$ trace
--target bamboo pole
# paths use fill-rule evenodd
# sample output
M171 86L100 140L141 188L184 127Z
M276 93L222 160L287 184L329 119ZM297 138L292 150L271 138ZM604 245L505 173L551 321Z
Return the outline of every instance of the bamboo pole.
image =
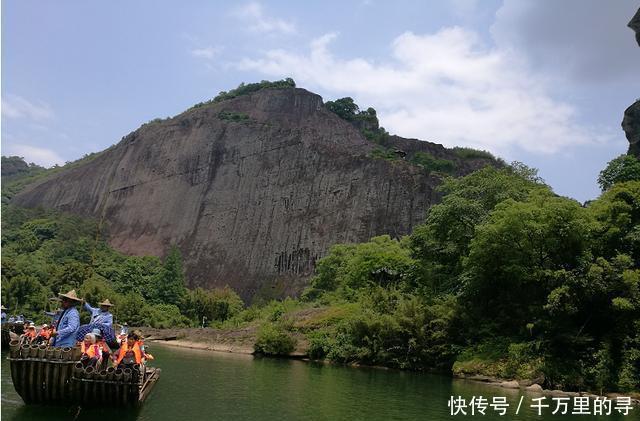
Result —
M82 402L82 386L83 382L82 382L84 367L82 363L78 362L73 366L72 375L75 380L72 382L72 386L71 395L74 402Z
M48 360L54 360L55 348L52 347L48 347L45 354L45 358Z
M82 353L80 347L77 346L72 349L72 353L71 358L73 360L80 360L82 356Z
M22 398L25 403L31 403L33 400L33 361L30 359L25 359L23 365L24 363L24 381L22 384L22 390L23 394Z
M92 394L92 391L94 383L89 381L83 383L83 403L90 403ZM89 380L93 379L94 367L90 366L84 369L84 378Z
M30 345L29 354L29 358L37 358L38 356L38 352L39 348L37 344L32 344Z
M23 367L22 360L12 360L10 366L11 374L14 386L18 394L22 396L22 371Z
M34 361L33 363L35 366L35 375L34 382L35 390L34 390L37 403L45 400L44 393L44 388L45 374L44 376L45 368L45 363L43 362L46 352L47 345L42 344L38 346L37 355L38 361Z
M124 368L124 373L122 385L122 405L126 407L129 403L129 394L131 378L131 369L129 368Z
M41 344L38 346L38 350L37 357L40 359L45 359L46 355L47 345L45 344Z
M72 348L70 347L64 347L63 349L62 347L61 358L63 360L71 360L72 350Z
M71 369L70 364L65 364L61 363L56 365L60 366L59 372L59 376L57 386L59 389L59 401L65 401L69 399L68 390L68 384L71 373ZM61 360L65 361L69 359L71 351L71 347L65 347L60 350Z
M52 393L52 397L54 401L59 401L61 397L61 391L59 387L60 382L60 378L61 364L57 364L57 360L53 360L52 366L52 372L50 385Z
M107 404L109 402L108 397L108 387L111 386L105 382L108 380L108 374L107 370L101 370L99 374L100 384L99 396L98 401L103 404Z
M20 358L27 359L25 358L29 358L30 349L30 345L28 344L22 344L20 348Z
M121 405L121 394L123 387L123 381L124 373L121 368L117 368L114 373L114 378L116 382L114 385L113 398L113 403L116 407Z
M10 353L10 357L13 358L19 358L20 356L20 345L18 340L13 340L9 343Z
M141 366L140 364L136 364L133 366L132 373L132 381L135 383L140 383L141 381Z
M46 400L49 401L55 401L55 387L53 379L54 368L57 364L53 363L55 351L54 347L48 346L45 352L46 366L45 376Z

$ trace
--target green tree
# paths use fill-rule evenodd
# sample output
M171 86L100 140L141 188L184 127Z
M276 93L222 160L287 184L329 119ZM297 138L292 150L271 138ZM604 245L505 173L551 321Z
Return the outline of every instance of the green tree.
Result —
M605 168L600 173L598 177L598 183L603 191L605 191L612 187L616 183L628 181L640 181L640 161L634 156L625 154L617 157L610 161Z
M464 258L468 255L469 245L475 234L476 226L483 222L496 205L508 199L525 200L532 191L547 188L530 178L531 172L519 167L515 169L510 167L499 169L492 167L486 167L461 178L448 178L439 189L444 195L441 203L431 207L428 211L425 223L416 227L410 238L412 253L419 263L419 273L426 288L433 294L457 290L460 286L458 277L461 273Z
M350 121L354 120L359 112L359 108L358 106L351 97L346 97L331 101L327 101L324 106L330 111L336 114L340 117L345 120Z
M189 326L189 320L181 314L177 306L170 304L154 304L145 306L145 312L144 319L146 325L156 328L177 328Z
M176 246L172 246L165 260L162 268L157 275L155 285L155 301L159 303L179 305L186 293L185 280L184 272L181 255L179 250Z
M590 203L588 209L598 223L594 228L594 247L596 256L611 258L620 253L629 254L634 260L636 265L640 264L640 181L619 182L603 193L599 199Z
M114 315L119 323L126 323L131 326L144 326L148 320L149 315L147 306L145 300L141 295L134 293L129 293L116 299L117 304L114 308Z
M11 308L12 312L16 314L23 313L29 317L33 317L37 319L41 319L41 314L39 314L44 308L48 300L46 288L41 285L36 278L21 274L6 282L3 280L2 284L3 302L7 307Z
M555 271L563 273L577 268L588 249L590 221L585 210L575 201L558 197L547 191L538 191L522 202L507 200L497 205L486 222L478 226L476 233L470 244L469 255L464 264L465 274L464 302L470 312L471 321L491 321L496 328L496 333L526 336L528 323L534 322L541 317L542 307L554 285Z

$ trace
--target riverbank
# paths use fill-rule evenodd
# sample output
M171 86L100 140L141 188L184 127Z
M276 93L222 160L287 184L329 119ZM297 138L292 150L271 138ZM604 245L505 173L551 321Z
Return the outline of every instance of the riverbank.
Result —
M245 354L254 354L254 346L256 342L258 330L257 326L249 326L244 328L232 329L195 328L160 329L152 328L139 328L147 342L159 342L176 347ZM287 356L291 358L307 358L308 340L301 334L294 334L296 341L295 349Z
M232 353L250 355L254 354L254 346L257 335L257 327L251 326L237 329L191 328L170 329L139 328L147 342L154 342L173 347L203 350L217 352ZM574 392L545 389L540 385L530 380L503 379L489 376L456 374L452 374L452 378L488 385L493 387L514 390L520 390L530 393L554 397L571 397L586 396L592 398L601 397L599 395L588 392ZM300 334L297 338L296 349L284 358L291 358L309 360L308 351L308 341ZM621 396L631 396L634 405L640 406L640 393L607 393L603 395L611 399ZM348 365L352 367L362 367L362 365ZM375 367L387 369L387 367Z

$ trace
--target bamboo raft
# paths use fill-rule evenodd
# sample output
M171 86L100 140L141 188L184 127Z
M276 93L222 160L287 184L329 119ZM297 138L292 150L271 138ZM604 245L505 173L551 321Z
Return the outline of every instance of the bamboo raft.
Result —
M58 348L45 345L20 345L18 341L11 341L10 346L10 368L12 380L16 390L26 404L36 403L65 404L69 403L114 406L128 406L141 404L148 396L159 377L161 370L157 368L150 368L136 364L132 369L117 369L110 367L103 370L95 367L85 367L80 360L81 354L79 347L69 348Z

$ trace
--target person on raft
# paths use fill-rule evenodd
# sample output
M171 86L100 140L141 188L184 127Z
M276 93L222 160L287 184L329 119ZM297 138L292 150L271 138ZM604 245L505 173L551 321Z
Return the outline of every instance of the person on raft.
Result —
M56 347L73 347L76 343L76 334L80 326L80 318L79 313L75 306L83 301L77 295L74 289L65 294L60 293L58 294L61 298L61 305L63 310L58 320L57 326L57 330L50 335L53 337L52 345Z
M90 323L80 326L76 336L77 341L82 341L84 337L87 333L91 333L97 330L100 332L100 336L111 346L116 346L117 344L116 337L114 333L113 322L113 316L110 310L113 305L108 299L98 303L99 307L97 308L93 307L87 303L85 303L84 308L91 313Z
M135 333L129 333L127 337L127 341L122 343L118 353L115 357L114 363L116 367L127 368L131 368L136 364L141 364L146 360L150 360L154 359L152 355L144 352L140 337Z
M100 349L102 354L102 358L104 361L108 361L111 354L111 350L110 348L104 339L100 330L101 329L94 329L92 332L96 339L96 343L99 347Z
M48 344L52 331L51 327L47 324L43 324L41 329L37 336L35 338L35 342L39 344L43 343Z
M30 323L26 328L24 333L21 336L21 341L23 344L26 343L30 343L34 341L37 335L36 334L36 330L35 325L34 323Z
M82 354L81 361L85 367L93 366L94 367L98 366L102 363L103 355L101 346L97 342L97 337L93 333L89 333L84 336L84 340L80 343L80 347Z
M113 323L113 316L110 310L113 305L107 298L102 302L98 303L99 308L92 307L89 303L85 301L84 307L87 311L91 313L91 317L90 324L103 324L107 325L111 327Z

